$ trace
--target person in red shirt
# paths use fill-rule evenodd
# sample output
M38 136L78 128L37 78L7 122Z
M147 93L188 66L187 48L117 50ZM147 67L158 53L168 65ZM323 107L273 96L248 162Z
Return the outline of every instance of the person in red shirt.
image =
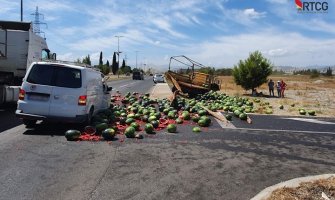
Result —
M287 85L282 79L280 84L281 90L281 97L284 98L284 93Z

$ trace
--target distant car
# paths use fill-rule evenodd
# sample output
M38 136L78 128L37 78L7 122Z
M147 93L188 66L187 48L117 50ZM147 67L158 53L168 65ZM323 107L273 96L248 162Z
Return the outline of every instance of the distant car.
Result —
M144 80L144 76L142 72L138 71L134 71L136 72L133 72L133 78L132 76L133 80Z
M149 76L153 76L152 72L151 74L150 72Z
M158 82L164 83L165 82L164 79L164 75L160 74L155 74L153 77L153 82L156 83L160 83Z

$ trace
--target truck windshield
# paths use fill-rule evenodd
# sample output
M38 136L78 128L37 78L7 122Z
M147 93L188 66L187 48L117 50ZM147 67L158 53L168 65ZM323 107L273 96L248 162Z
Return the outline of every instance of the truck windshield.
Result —
M80 70L67 67L63 66L49 65L41 65L37 64L32 67L32 68L28 76L27 81L27 82L35 84L46 85L61 87L72 88L80 88L82 83L81 78L81 72Z

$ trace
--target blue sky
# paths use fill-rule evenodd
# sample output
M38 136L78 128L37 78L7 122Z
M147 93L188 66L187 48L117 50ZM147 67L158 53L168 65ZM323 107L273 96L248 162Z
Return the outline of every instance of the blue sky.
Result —
M46 36L49 48L58 54L58 58L65 60L75 60L90 54L93 64L97 63L100 51L103 51L104 63L107 59L111 62L113 53L117 48L117 40L116 35L121 35L120 42L121 59L127 54L127 63L134 67L136 60L136 51L138 51L138 66L145 65L157 68L167 66L170 56L183 54L206 65L217 67L232 67L241 59L247 58L249 53L256 50L260 51L276 65L292 66L335 65L335 0L323 0L329 3L328 13L313 14L309 13L297 13L294 0L152 0L125 0L121 1L107 0L84 0L80 1L68 0L49 1L41 0L24 1L24 21L33 21L32 14L35 10L35 6L39 7L40 12L44 14L44 22L48 23L48 28L41 26ZM0 0L0 20L20 20L20 0Z

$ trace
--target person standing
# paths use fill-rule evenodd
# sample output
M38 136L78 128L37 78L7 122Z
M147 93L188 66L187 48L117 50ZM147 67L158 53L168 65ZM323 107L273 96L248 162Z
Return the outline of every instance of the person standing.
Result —
M271 96L271 93L273 97L274 95L274 83L272 79L271 78L268 84L270 96Z
M278 97L280 98L281 96L281 85L280 81L277 81L277 85L276 85Z
M282 79L281 81L281 97L284 98L284 93L287 85Z

